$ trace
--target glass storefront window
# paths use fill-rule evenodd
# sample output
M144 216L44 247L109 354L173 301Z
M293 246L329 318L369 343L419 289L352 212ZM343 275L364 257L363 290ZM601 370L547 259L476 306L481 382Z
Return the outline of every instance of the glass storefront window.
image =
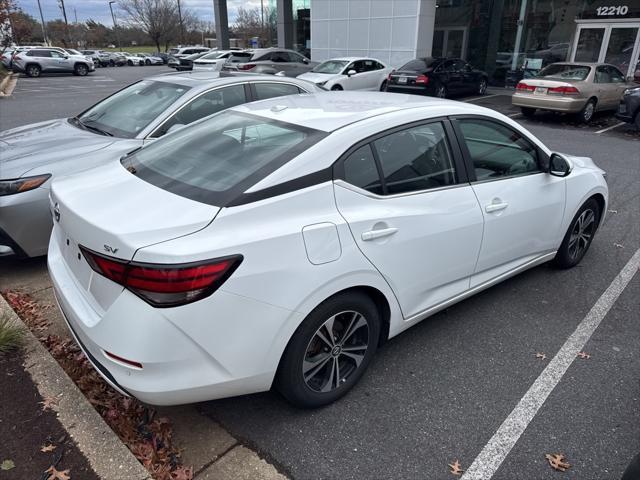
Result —
M574 60L578 62L597 62L599 57L601 46L605 32L605 28L588 28L582 27L579 34Z
M633 63L632 59L632 55L639 29L636 27L617 27L612 29L610 35L605 57L605 62L617 66L621 71L626 73L628 71L630 62Z

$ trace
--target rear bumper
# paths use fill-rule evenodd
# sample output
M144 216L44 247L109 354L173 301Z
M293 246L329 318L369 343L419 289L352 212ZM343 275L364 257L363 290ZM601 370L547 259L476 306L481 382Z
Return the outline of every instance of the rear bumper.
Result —
M391 85L387 85L386 92L396 93L413 94L422 95L426 95L430 96L435 94L434 88L430 88L422 86L409 86Z
M57 299L70 328L96 369L107 382L122 393L130 394L147 403L157 405L177 405L264 391L270 389L282 352L272 348L283 325L299 314L220 290L210 297L194 303L176 308L155 309L125 289L105 311L88 299L88 293L77 281L63 257L60 246L55 230L49 247L48 266ZM106 352L143 364L141 369L113 359Z
M516 106L563 112L568 113L577 113L583 109L587 101L585 98L576 98L557 96L559 97L551 97L547 95L538 95L515 93L512 97L512 105Z

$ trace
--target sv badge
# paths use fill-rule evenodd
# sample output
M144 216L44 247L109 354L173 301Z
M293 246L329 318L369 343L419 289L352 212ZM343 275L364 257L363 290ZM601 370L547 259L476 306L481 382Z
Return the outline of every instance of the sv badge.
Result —
M104 244L103 246L105 252L113 254L116 254L119 249L117 248L112 248L111 246Z

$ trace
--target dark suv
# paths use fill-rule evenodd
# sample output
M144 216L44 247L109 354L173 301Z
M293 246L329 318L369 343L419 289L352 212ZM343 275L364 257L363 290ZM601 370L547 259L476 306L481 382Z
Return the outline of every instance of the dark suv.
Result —
M618 119L628 123L635 123L635 125L640 131L640 86L626 89L619 103L618 109L615 115Z

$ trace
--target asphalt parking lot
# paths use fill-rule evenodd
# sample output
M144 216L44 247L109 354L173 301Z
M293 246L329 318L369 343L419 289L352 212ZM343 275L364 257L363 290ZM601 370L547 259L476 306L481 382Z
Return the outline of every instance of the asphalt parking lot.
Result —
M478 475L461 478L490 478L491 465L496 469L493 479L510 480L580 479L585 480L616 480L640 447L640 276L636 275L616 296L602 294L621 285L620 273L628 263L637 270L640 244L640 134L606 114L598 115L591 126L577 125L568 118L545 113L526 120L510 104L508 91L492 90L486 97L461 99L499 110L525 125L551 148L567 153L592 157L607 172L610 191L609 211L586 257L577 268L561 271L545 265L535 268L437 314L390 341L378 354L366 375L346 398L323 409L308 411L291 408L274 392L198 404L196 408L253 448L293 479L454 479L447 465L458 459L465 471L481 453L481 461L474 466ZM0 130L41 120L75 114L141 76L168 71L167 67L125 67L100 69L86 78L64 77L21 78L11 100L0 102ZM32 275L47 289L45 260L0 259L0 290L13 288L17 280ZM545 367L564 358L568 339L587 324L594 325L594 317L600 322L583 343L568 342L569 347L579 347L585 359L572 354L564 374L551 375ZM539 409L517 409L540 377L550 393ZM544 454L564 454L571 468L562 473L550 469ZM495 434L509 415L515 415L523 429L511 428L496 438Z

